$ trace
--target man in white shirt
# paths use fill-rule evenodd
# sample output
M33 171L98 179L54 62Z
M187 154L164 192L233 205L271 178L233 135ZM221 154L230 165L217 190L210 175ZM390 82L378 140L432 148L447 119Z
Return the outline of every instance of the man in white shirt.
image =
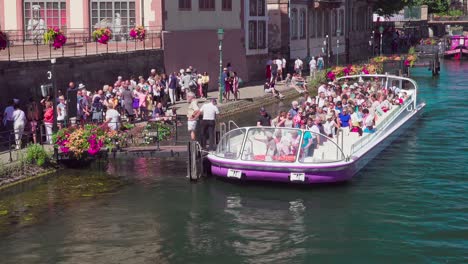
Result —
M325 84L323 84L319 86L318 90L318 94L322 93L326 93L327 91L327 85Z
M189 130L191 136L191 140L196 140L196 136L195 132L197 124L197 122L200 112L200 110L198 106L198 103L193 92L188 92L186 96L187 98L187 102L189 105L187 111L187 115L188 121L187 126L188 124L188 132Z
M215 105L217 104L216 99L212 99L209 103L203 105L200 110L200 113L204 115L201 124L201 130L202 134L201 143L202 148L206 148L207 137L209 137L209 150L215 150L215 135L216 121L216 117L219 113L219 108Z
M283 63L282 59L279 58L275 60L275 64L276 63L278 68L277 71L277 80L278 78L281 82L283 79Z
M317 63L314 57L313 56L310 62L309 61L310 75L311 77L315 78L316 73Z
M302 77L303 62L299 57L295 60L294 67L294 68L297 74L300 74Z

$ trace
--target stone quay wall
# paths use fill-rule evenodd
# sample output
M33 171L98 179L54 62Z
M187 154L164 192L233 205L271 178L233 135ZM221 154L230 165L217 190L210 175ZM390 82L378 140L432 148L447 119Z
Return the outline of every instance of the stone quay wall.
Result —
M162 50L141 50L127 53L111 53L87 56L85 57L69 57L57 58L55 66L55 75L57 88L65 92L69 82L82 83L86 85L87 90L93 91L99 89L106 84L113 84L119 74L126 79L132 75L137 76L142 75L146 77L149 75L150 69L155 69L159 72L164 71L164 56ZM41 98L41 92L40 85L51 83L48 79L47 72L51 70L51 64L50 60L15 62L0 61L0 109L3 109L9 99L16 98L20 99L22 104L26 103L29 97Z

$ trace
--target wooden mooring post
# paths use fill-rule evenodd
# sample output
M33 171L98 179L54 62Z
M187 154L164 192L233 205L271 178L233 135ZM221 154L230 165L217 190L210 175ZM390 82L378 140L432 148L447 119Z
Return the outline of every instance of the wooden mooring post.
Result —
M188 164L187 168L188 174L188 178L192 181L196 181L200 179L203 175L203 157L200 145L197 141L189 141L188 144Z

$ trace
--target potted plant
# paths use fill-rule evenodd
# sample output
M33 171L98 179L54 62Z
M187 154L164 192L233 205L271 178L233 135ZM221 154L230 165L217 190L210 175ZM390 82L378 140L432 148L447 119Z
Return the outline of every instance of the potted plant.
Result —
M102 44L107 44L110 39L112 39L112 33L111 29L107 28L99 28L94 31L93 31L92 35L94 40Z
M59 49L67 42L67 38L66 37L61 30L57 27L52 27L54 28L49 28L44 34L43 38L45 43L48 44L52 42L54 49Z
M143 41L145 38L146 31L144 27L142 26L138 26L136 27L131 29L129 35L131 39Z
M92 159L100 152L102 148L112 149L117 145L119 145L119 140L124 137L119 137L119 132L111 130L105 125L100 126L88 124L83 127L72 127L59 130L53 137L53 144L59 149L59 153L64 159L68 161L66 165L74 166L76 165L80 166L85 164L89 164Z

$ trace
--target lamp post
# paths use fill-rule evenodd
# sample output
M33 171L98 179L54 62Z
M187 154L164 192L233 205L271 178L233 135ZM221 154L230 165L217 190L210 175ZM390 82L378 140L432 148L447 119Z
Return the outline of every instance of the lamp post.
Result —
M383 35L384 27L382 26L379 27L380 39L380 56L382 56L383 50Z
M51 78L53 90L53 107L54 113L53 128L52 130L54 133L57 132L58 128L57 121L57 105L58 95L56 82L56 78L55 73L56 75L55 69L56 59L51 59L51 73L49 77L50 80Z
M218 36L219 46L219 65L220 69L219 76L219 92L218 99L221 104L223 101L222 91L223 89L223 68L222 51L222 47L224 35L224 29L220 28L219 28L217 32Z
M375 46L374 43L374 33L376 32L372 31L372 33L369 43L370 48L371 46L372 53L372 57L374 57Z
M327 55L327 62L329 66L330 63L330 53L328 45L329 41L329 36L327 35L326 34L325 39L323 42L324 48L322 48L322 52Z
M340 45L339 37L341 33L341 30L339 29L337 29L337 42L336 57L336 65L340 64L339 63L339 43Z
M340 64L339 63L339 55L338 51L339 47L339 39L337 39L337 44L336 59L336 65Z
M58 131L57 116L58 118L57 107L57 102L58 98L57 91L56 74L55 67L56 63L56 59L54 58L55 59L51 59L51 71L48 77L48 79L52 81L53 91L53 98L52 96L53 102L53 125L52 130L54 134ZM56 145L54 143L54 156L57 161L58 159L58 149ZM50 137L51 139L51 135L47 135L49 139ZM48 142L50 144L54 142Z

